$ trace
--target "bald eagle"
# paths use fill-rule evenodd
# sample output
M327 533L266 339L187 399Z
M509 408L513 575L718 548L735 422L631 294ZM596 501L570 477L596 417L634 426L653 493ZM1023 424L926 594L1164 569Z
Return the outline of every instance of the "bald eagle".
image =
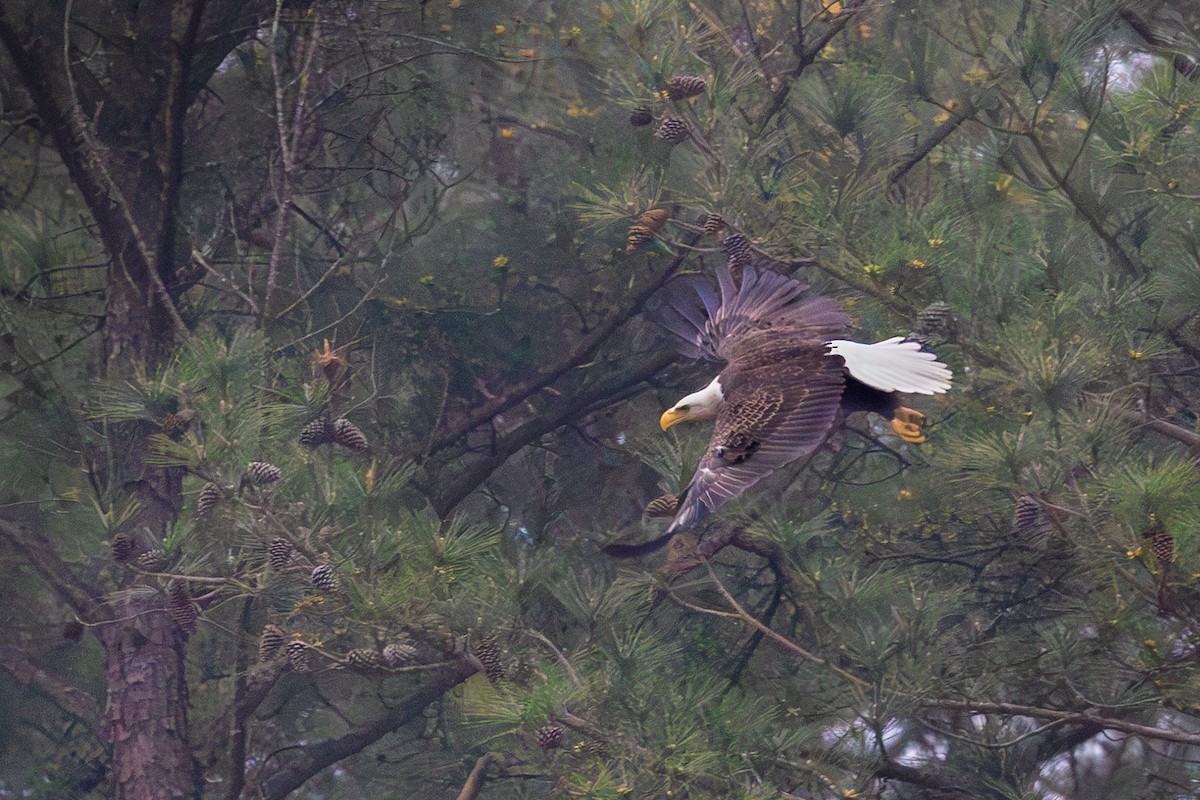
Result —
M834 300L811 293L805 284L775 272L746 268L739 287L726 269L718 274L718 292L698 275L677 279L666 287L653 320L678 337L676 344L686 355L724 362L724 367L706 387L684 397L663 413L660 422L663 431L682 421L715 419L712 436L694 475L678 503L668 533L691 526L784 465L815 452L846 413L872 411L888 418L895 433L906 442L921 443L923 415L900 404L899 393L936 394L948 391L953 373L917 343L895 337L869 345L840 338L848 324L848 317Z

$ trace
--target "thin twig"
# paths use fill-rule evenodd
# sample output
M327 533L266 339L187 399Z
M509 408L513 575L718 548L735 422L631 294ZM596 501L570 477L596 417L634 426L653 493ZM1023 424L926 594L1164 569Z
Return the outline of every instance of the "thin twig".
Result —
M1016 704L945 700L924 703L925 707L939 709L960 711L977 714L1030 717L1036 719L1045 719L1071 723L1081 723L1098 725L1104 728L1150 739L1200 746L1200 733L1189 733L1164 729L1097 715L1090 709L1082 711L1065 711Z

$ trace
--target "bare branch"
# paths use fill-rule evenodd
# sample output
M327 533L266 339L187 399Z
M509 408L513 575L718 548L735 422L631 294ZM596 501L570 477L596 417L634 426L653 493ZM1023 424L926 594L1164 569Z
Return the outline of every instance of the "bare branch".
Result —
M426 455L431 455L452 444L483 423L523 402L533 395L554 383L570 371L588 362L599 348L621 327L639 313L644 305L679 269L687 253L686 249L672 260L671 264L630 299L628 304L587 336L559 363L515 384L507 391L472 410L466 417L436 438ZM686 245L694 246L701 236L696 233Z
M486 769L489 765L492 758L490 754L486 754L477 760L456 800L476 800L483 786Z
M1200 734L1155 727L1099 715L1090 709L1079 711L1067 711L1008 703L998 703L946 700L926 702L924 707L980 714L1027 717L1090 725L1098 725L1106 729L1154 740L1166 741L1195 746L1200 746Z
M357 727L342 736L301 746L289 751L295 754L282 769L263 781L261 788L263 800L280 800L327 767L358 752L411 721L426 707L450 689L460 684L479 669L478 661L461 656L452 666L431 677L429 681L381 716Z
M888 177L888 184L894 184L900 181L908 172L922 161L938 146L974 114L974 109L960 101L958 105L963 107L951 113L949 118L943 122L918 146L901 162L894 167Z
M84 621L93 621L97 607L92 592L86 584L76 578L71 567L58 556L50 542L43 536L28 527L5 520L0 520L0 533L42 578L53 591Z
M0 667L20 684L33 687L51 699L62 709L85 723L94 730L100 726L100 706L96 699L79 689L64 683L48 673L19 648L13 645L0 646Z

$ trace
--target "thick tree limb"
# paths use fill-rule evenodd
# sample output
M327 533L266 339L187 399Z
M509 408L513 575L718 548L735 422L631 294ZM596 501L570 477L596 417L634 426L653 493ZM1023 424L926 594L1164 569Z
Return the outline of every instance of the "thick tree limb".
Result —
M58 556L50 542L43 536L28 527L5 520L0 520L0 533L40 576L54 593L84 621L93 621L98 605L93 599L94 593L81 581L76 578L71 567Z
M0 646L0 667L19 683L34 688L51 699L62 709L85 723L94 731L98 731L100 719L100 711L99 704L95 698L76 688L63 683L48 673L19 648L12 645Z
M921 769L892 761L888 761L875 769L874 776L879 779L899 781L917 786L949 793L954 797L964 797L969 796L968 792L950 777L928 769Z
M1192 448L1200 450L1200 435L1169 422L1130 409L1116 408L1115 413L1123 419L1159 434L1176 440Z
M1172 55L1172 66L1178 74L1190 80L1197 80L1200 76L1200 65L1194 57L1190 57L1181 52L1178 43L1157 33L1149 22L1130 9L1118 11L1118 16L1150 47L1164 51Z
M283 768L262 782L261 789L263 800L281 800L319 772L343 759L355 754L411 721L428 705L478 671L480 665L472 659L462 657L453 665L431 677L429 681L379 717L355 728L342 736L299 747L292 751L293 756Z
M541 390L553 384L572 370L588 362L609 338L640 312L647 301L678 271L690 249L701 237L697 232L672 261L670 265L630 298L626 306L613 315L586 337L563 359L555 365L509 387L504 393L480 405L432 441L427 456L446 448L483 423L523 402Z
M471 464L456 474L438 480L438 489L431 501L436 512L440 515L447 513L472 492L517 451L544 435L585 415L600 405L612 403L622 392L647 380L660 372L676 359L674 352L664 352L633 367L592 385L585 394L561 394L541 409L538 414L499 438L487 456Z

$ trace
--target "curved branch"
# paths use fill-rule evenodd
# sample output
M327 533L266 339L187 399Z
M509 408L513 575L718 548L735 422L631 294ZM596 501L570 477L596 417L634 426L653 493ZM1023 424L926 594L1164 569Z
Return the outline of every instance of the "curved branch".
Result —
M483 786L486 770L492 759L491 754L486 754L477 760L456 800L476 800Z
M463 419L435 439L425 455L429 456L449 446L483 423L523 402L538 392L554 383L572 370L588 362L599 348L619 329L639 313L645 304L678 270L690 249L701 237L696 233L667 268L659 274L630 299L629 303L586 337L563 359L556 364L512 386L502 394L481 404Z
M84 722L95 732L99 727L100 719L100 707L96 699L81 690L63 683L48 673L17 647L12 645L0 646L0 667L20 684L32 687L48 697L63 710Z
M58 556L50 542L43 536L24 526L0 519L0 533L46 583L50 589L84 621L92 621L95 615L97 604L89 587L77 578L69 565Z
M263 800L281 800L318 773L341 760L357 753L416 718L425 707L478 671L480 665L464 655L454 663L379 717L355 728L342 736L297 747L292 752L296 754L282 769L263 781L261 787Z
M1200 746L1200 733L1190 733L1155 727L1113 718L1100 716L1089 709L1081 711L1067 711L1006 703L941 700L923 704L927 708L960 711L975 714L1010 716L1020 716L1088 725L1098 725L1105 729L1117 731L1144 738L1196 746Z

